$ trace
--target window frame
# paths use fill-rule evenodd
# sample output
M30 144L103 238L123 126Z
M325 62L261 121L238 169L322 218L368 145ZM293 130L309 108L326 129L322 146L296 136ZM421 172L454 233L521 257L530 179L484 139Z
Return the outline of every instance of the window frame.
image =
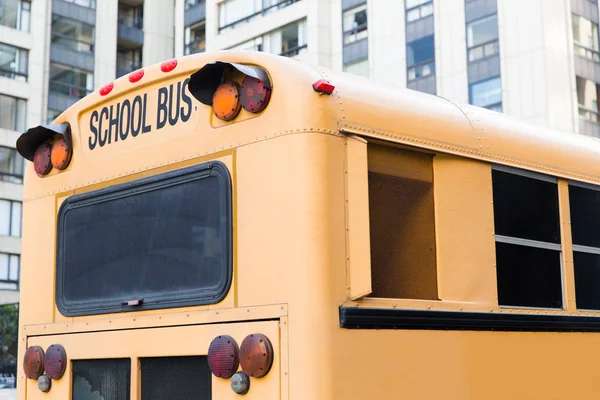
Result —
M478 81L470 83L468 86L469 98L469 104L473 105L473 106L487 109L492 110L498 107L502 108L503 103L502 80L501 76L499 75L493 77ZM487 105L483 106L477 105L473 103L473 87L497 79L498 79L500 83L500 87L501 99L499 102L491 103Z
M567 303L565 283L564 247L564 242L562 239L562 232L563 228L560 222L560 210L561 206L560 202L559 183L559 179L549 175L540 174L535 172L497 164L491 164L491 170L542 181L556 184L559 218L558 222L560 243L553 243L535 240L502 235L498 235L494 226L494 242L529 247L548 250L557 251L559 256L560 264L561 308L540 307L528 306L502 305L498 299L498 306L500 309L515 310L534 310L557 311L567 311ZM493 210L494 215L496 210ZM499 285L497 280L496 285Z
M573 48L576 56L584 57L585 58L590 59L596 62L600 62L600 27L599 24L594 22L588 18L579 14L573 13L571 15L572 30L573 40ZM583 19L589 22L592 26L596 28L596 42L599 47L598 49L594 49L587 46L578 41L575 40L574 35L574 29L573 18L576 17ZM583 50L585 53L585 55L580 54L579 49Z
M432 76L436 77L436 64L435 41L435 33L410 42L406 42L406 74L407 82L412 82L428 78ZM425 39L431 37L432 43L433 53L433 57L424 60L413 64L409 64L408 49L410 45L418 41ZM423 71L425 66L430 66L431 68L430 73L426 75L417 76L417 70ZM411 79L411 72L414 71L415 77Z
M55 299L57 307L62 315L69 316L98 315L117 312L131 312L155 309L174 309L182 307L217 304L223 300L230 291L233 274L233 228L232 187L231 178L228 168L221 161L211 161L145 178L140 179L91 192L69 197L62 203L58 213L56 239L56 258ZM116 298L112 298L108 306L106 299L100 300L89 300L66 302L63 297L64 289L63 278L65 273L64 268L65 255L64 242L65 217L71 209L126 196L133 195L142 188L146 191L166 188L187 182L201 180L208 178L215 178L221 180L223 191L223 207L226 220L224 239L227 247L224 251L225 260L224 283L217 292L206 295L193 291L189 296L177 298L167 292L154 292L152 302L144 302L131 308L118 302Z
M405 8L405 18L406 24L411 24L416 22L420 20L434 15L435 11L433 7L433 0L425 1L417 5L410 8ZM409 14L418 10L419 17L415 19L409 20ZM423 15L423 9L429 8L430 6L432 10L430 14Z
M467 62L470 63L479 62L496 56L500 54L499 41L498 14L496 10L492 13L488 14L476 19L469 22L465 24L466 43L467 53ZM494 39L474 45L469 46L469 28L472 24L480 22L486 19L490 19L495 16L496 18L496 29L497 37ZM471 59L471 55L473 51L481 47L483 55L479 58ZM485 53L485 48L490 45L493 45L495 51L493 54L487 55Z
M368 40L368 22L369 20L367 3L366 2L344 10L342 10L342 41L344 46L363 40ZM364 24L353 26L349 29L344 30L344 18L346 14L351 13L355 17L357 13L364 11L366 16L366 21ZM359 34L363 33L364 31L366 36L358 38Z
M7 279L3 279L0 276L0 284L9 284L9 285L13 284L17 286L13 289L5 288L0 287L0 291L4 290L7 291L19 291L20 287L20 281L21 259L21 255L13 253L5 252L0 252L0 255L7 255L8 259L7 270ZM17 280L10 280L11 261L11 257L16 257L18 261L17 270Z
M28 80L29 61L29 50L16 46L11 45L7 43L0 43L0 47L5 46L16 50L15 58L16 70L0 69L0 75L14 80L21 80L17 77L24 78L24 82Z

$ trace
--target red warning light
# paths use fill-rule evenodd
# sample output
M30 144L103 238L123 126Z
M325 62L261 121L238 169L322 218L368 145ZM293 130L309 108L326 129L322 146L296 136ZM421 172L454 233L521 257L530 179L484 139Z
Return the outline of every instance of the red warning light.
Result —
M132 84L133 83L140 81L144 75L144 70L142 69L138 69L140 70L135 71L130 74L129 75L129 80Z
M161 71L166 73L171 71L174 70L177 65L177 61L176 59L172 59L161 64Z
M334 91L335 87L335 86L330 83L326 80L324 79L320 79L313 84L313 89L318 92L330 95Z
M271 95L271 89L266 86L260 79L248 76L243 79L240 96L242 105L245 110L254 113L260 113L267 105Z
M104 96L110 93L112 90L114 86L114 83L110 83L100 88L99 92L101 96Z

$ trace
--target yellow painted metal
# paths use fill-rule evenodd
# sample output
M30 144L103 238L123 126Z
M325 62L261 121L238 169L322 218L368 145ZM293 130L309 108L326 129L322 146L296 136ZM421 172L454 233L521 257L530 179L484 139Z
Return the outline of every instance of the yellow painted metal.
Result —
M497 163L590 183L600 183L600 143L595 139L524 124L493 113L415 92L362 83L347 76L324 72L297 61L259 53L219 52L182 57L173 73L162 73L157 65L145 68L145 77L138 86L120 78L109 96L90 95L62 114L55 122L69 122L73 129L73 159L67 170L40 179L28 164L25 180L21 282L20 360L28 344L64 344L70 359L120 357L137 358L150 355L205 354L211 338L224 332L237 338L260 327L276 346L276 364L264 381L253 382L248 398L315 399L425 398L488 399L524 398L555 399L599 397L595 361L599 356L597 333L531 333L364 330L340 329L338 306L477 311L500 313L564 315L597 315L575 310L570 244L565 180L559 183L568 310L505 310L497 307L490 164ZM234 242L233 285L223 301L215 305L92 316L63 317L55 307L55 274L56 222L59 205L69 196L208 161L224 161L232 177ZM439 301L369 297L370 256L367 220L365 142L426 151L433 156L437 265ZM264 66L274 83L270 103L259 116L245 117L231 123L215 124L210 107L193 100L190 120L156 130L158 90L182 82L193 72L215 59ZM147 120L151 131L90 150L90 119L94 112L139 96L147 95ZM45 396L18 371L18 399L69 398L69 371ZM310 85L320 78L328 78L337 88L331 96L315 94ZM227 382L213 379L215 399L235 398ZM139 373L135 369L131 395L139 399Z

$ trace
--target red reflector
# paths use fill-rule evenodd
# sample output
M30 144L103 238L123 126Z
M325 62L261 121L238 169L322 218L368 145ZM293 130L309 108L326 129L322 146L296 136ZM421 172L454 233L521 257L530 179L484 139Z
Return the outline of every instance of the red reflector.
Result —
M41 176L46 175L51 171L52 167L51 158L52 146L47 142L40 145L35 151L33 163L34 163L34 168L37 174Z
M39 346L30 346L26 351L24 357L23 366L25 374L29 379L37 379L43 373L44 369L44 353L43 349Z
M47 350L45 354L44 361L44 368L47 375L52 379L60 379L64 374L66 368L67 360L66 352L63 346L56 344L52 344Z
M139 70L132 72L129 76L129 81L132 83L139 82L137 81L141 80L144 75L144 71L143 69L139 69Z
M164 72L169 72L173 70L177 65L177 61L176 59L172 59L161 64L161 71Z
M334 90L335 88L336 87L324 79L320 79L313 84L313 89L318 92L330 95Z
M104 96L110 93L112 90L114 86L114 83L110 83L100 88L99 92L101 96Z
M216 377L223 378L231 378L236 372L239 365L239 349L235 340L231 336L223 335L215 338L211 343L208 350L208 362L210 370Z
M240 97L243 108L247 111L254 113L259 113L266 107L269 101L271 93L271 89L267 87L260 79L248 76L244 78L241 87L241 92Z

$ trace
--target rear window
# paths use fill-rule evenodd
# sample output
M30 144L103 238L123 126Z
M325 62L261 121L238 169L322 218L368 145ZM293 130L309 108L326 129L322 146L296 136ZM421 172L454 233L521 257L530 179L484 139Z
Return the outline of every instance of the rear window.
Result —
M58 220L57 277L57 305L61 313L68 316L216 303L225 296L230 284L232 267L231 184L227 169L222 163L208 163L69 198L61 205Z

